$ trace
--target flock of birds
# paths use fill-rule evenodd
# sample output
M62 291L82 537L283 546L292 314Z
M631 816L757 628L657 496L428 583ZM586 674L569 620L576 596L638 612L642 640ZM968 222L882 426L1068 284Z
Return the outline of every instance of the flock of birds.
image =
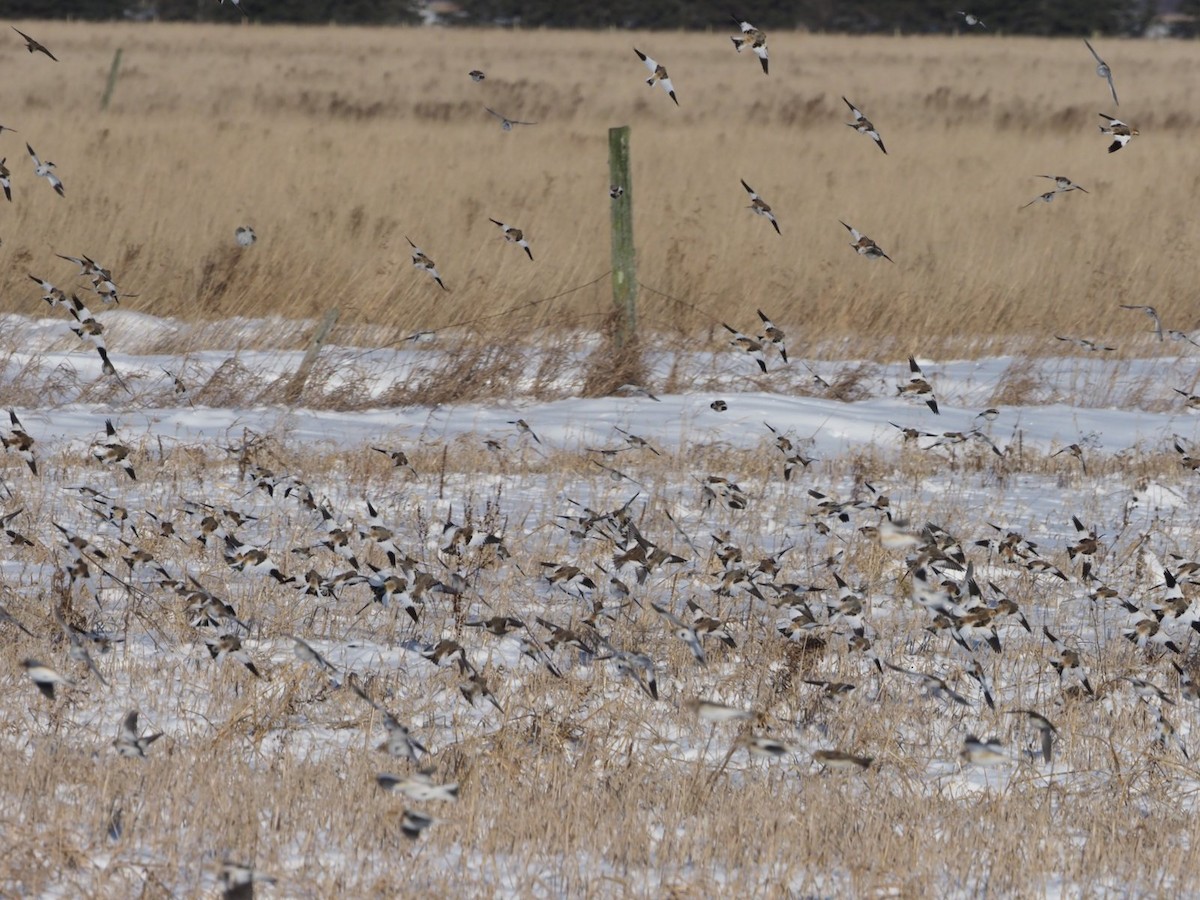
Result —
M81 598L129 597L174 594L195 643L215 665L236 665L254 682L273 676L259 652L278 639L289 643L297 661L361 700L386 733L379 748L406 771L378 773L378 788L405 797L399 831L413 841L438 821L425 808L457 800L459 785L437 780L426 745L371 687L376 675L334 663L308 636L263 633L263 627L240 617L228 595L233 584L253 580L290 599L385 611L412 630L403 646L439 668L455 671L461 702L505 716L503 666L488 665L495 642L509 641L521 662L554 678L588 678L601 662L652 703L663 702L658 677L665 669L662 645L634 646L622 625L644 614L658 624L662 641L679 640L699 667L730 659L749 641L779 640L797 645L819 665L834 653L881 681L894 673L945 709L1007 706L1025 726L1034 750L1012 752L998 739L964 735L960 757L966 765L1052 764L1055 748L1066 739L1048 711L1011 700L1019 684L995 690L991 663L1009 644L1044 640L1046 666L1057 673L1064 705L1127 687L1154 712L1154 741L1187 757L1187 748L1166 713L1175 700L1152 679L1132 674L1098 687L1089 677L1087 656L1074 638L1032 626L1020 599L995 583L1008 576L1025 587L1050 580L1082 584L1095 604L1119 604L1125 617L1120 633L1151 662L1170 658L1182 699L1200 704L1200 690L1183 661L1181 647L1200 626L1200 607L1184 589L1200 583L1200 564L1178 556L1168 566L1144 549L1153 583L1136 602L1108 584L1103 536L1074 516L1065 562L1009 527L962 539L933 523L913 527L900 516L891 496L861 479L846 498L810 487L801 528L839 548L818 567L789 571L789 546L755 559L727 528L701 538L666 513L671 531L649 535L638 494L614 509L596 510L574 500L554 521L572 550L569 559L537 560L535 573L521 570L512 534L447 514L433 555L422 559L410 529L388 520L369 498L358 511L338 507L300 477L263 466L248 445L236 449L260 506L185 499L180 509L155 509L87 486L72 488L95 529L53 522L54 534L22 526L23 509L3 513L0 523L15 558L33 567L44 553L54 558L63 584L49 640L1 605L0 620L40 647L21 664L33 686L49 704L87 690L86 678L109 686L101 662L124 637L85 620ZM876 541L889 553L928 635L956 663L937 672L879 652L892 645L873 620L872 608L885 602L867 586L853 587L852 540ZM679 700L702 723L737 726L724 763L740 750L763 760L792 756L806 748L767 729L768 712L697 694ZM78 295L30 273L50 308L67 310L69 329L96 350L105 373L120 379L108 355L101 324ZM724 322L732 343L766 373L769 359L789 363L784 331L759 309L759 329L749 335ZM754 505L753 494L725 475L697 478L700 507L735 514ZM136 483L137 448L123 441L110 419L91 449L92 458ZM121 757L144 761L165 734L141 729L139 709L121 715L111 747ZM618 481L633 479L611 464L618 456L662 455L647 439L617 428L614 447L587 448L588 460ZM61 256L105 306L124 297L110 269L83 254ZM985 429L997 410L985 410L972 430L939 434L896 424L905 441L934 437L934 447L977 441L1004 457ZM224 897L245 898L272 878L252 866L229 860L220 871ZM22 459L32 479L43 478L33 438L12 409L2 447ZM875 761L858 749L821 745L807 751L820 768L862 772ZM812 463L798 440L768 424L785 483ZM941 414L932 381L910 356L909 379L896 385L898 394ZM487 586L516 570L538 600L528 611L492 596ZM276 504L288 503L289 526L302 525L308 539L283 551L271 548L284 538L265 529ZM731 38L737 52L750 51L770 74L766 33L735 17L741 34ZM863 686L813 673L804 682L833 704ZM881 131L845 96L853 121L845 123L888 154ZM854 252L868 259L892 259L875 241L844 221ZM664 64L634 48L655 85L680 104ZM448 291L434 261L410 239L412 265ZM771 206L743 179L750 210L782 232ZM1113 153L1139 131L1103 113ZM492 217L504 239L535 259L524 230ZM421 479L404 449L375 447L399 472ZM224 563L228 580L201 579L186 558ZM64 198L64 184L27 144L35 173ZM1084 188L1065 176L1042 175L1056 186L1025 206ZM516 419L513 439L541 444L529 421ZM1085 40L1113 97L1118 102L1111 69ZM485 108L506 130L534 124ZM1176 440L1182 466L1200 471L1200 460ZM693 586L680 609L666 583ZM47 47L20 31L29 50L56 59ZM1153 317L1160 341L1164 330L1153 306L1125 306ZM11 174L0 158L0 184L11 202ZM458 617L452 632L436 631L462 608L478 612ZM241 247L257 240L252 227L236 232ZM976 16L960 11L967 26L987 27ZM109 836L119 841L122 824L114 814ZM1112 348L1061 336L1093 351ZM1084 463L1080 444L1067 450ZM970 679L965 690L951 672ZM48 655L65 647L65 660Z

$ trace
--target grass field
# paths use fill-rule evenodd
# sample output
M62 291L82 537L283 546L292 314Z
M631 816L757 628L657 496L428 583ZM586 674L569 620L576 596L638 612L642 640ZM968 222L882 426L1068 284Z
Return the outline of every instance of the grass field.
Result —
M856 38L774 33L771 76L734 52L725 35L257 28L26 23L63 61L29 56L15 36L0 52L14 74L0 88L7 132L0 146L14 172L14 200L0 229L4 309L30 312L39 305L27 273L68 281L71 269L51 253L88 254L113 267L131 308L173 317L314 316L337 304L345 311L336 340L371 340L464 322L487 335L604 328L610 305L606 131L615 124L633 126L635 221L643 324L655 339L693 340L726 319L750 322L760 306L806 341L848 343L858 355L904 355L911 350L975 353L1017 335L1039 338L1058 332L1113 339L1142 325L1118 303L1156 303L1171 329L1200 327L1190 250L1199 235L1190 202L1199 178L1191 162L1198 121L1191 103L1200 68L1190 43L1109 41L1101 48L1114 70L1122 105L1115 108L1081 41L971 38ZM645 85L633 45L668 65L681 105ZM1143 132L1128 148L1110 156L1097 111L1122 116ZM897 263L871 262L852 254L840 218L874 237ZM842 94L860 106L882 131L889 155L849 129ZM1066 174L1090 190L1018 210L1049 186L1038 174ZM33 177L22 143L57 163L66 199ZM436 260L450 293L410 267L406 234ZM747 210L742 177L774 206L783 236ZM489 217L520 225L529 235L536 262L504 243ZM111 109L98 111L105 75L117 47L125 53ZM236 253L231 232L252 223L262 239L250 252ZM483 106L540 124L503 133ZM475 66L489 73L480 85L465 76Z
M1144 133L1110 156L1095 112L1117 113L1081 42L978 38L858 39L772 34L770 77L724 36L29 24L61 64L3 43L0 119L15 199L0 203L0 410L0 634L0 896L99 897L220 896L226 860L257 869L257 897L1174 896L1195 894L1200 697L1196 347L1151 336L1147 316L1117 304L1155 304L1169 330L1200 328L1192 271L1196 60L1191 44L1103 41L1128 121ZM632 124L642 337L635 365L609 347L607 127ZM29 273L79 291L104 322L106 357L68 331L76 319L43 303ZM761 370L720 325L757 329L759 307L787 332L788 359L769 346ZM126 299L105 310L57 253L90 256L111 267ZM314 319L335 305L343 314L301 392L288 393ZM633 45L667 64L682 104L646 87ZM845 126L844 93L882 129L888 156ZM458 790L457 801L384 789L419 773ZM839 218L875 237L896 263L854 255ZM1089 191L1018 209L1050 186L1038 174L1066 174ZM23 142L57 163L66 198L34 178ZM783 235L747 210L742 177L775 207ZM449 292L411 266L406 234L436 260ZM490 216L526 229L536 261L504 243ZM125 59L110 110L97 110L115 48ZM53 699L38 692L29 659L61 675ZM502 132L483 105L539 124ZM420 835L405 833L406 808L436 820ZM120 733L136 709L145 758ZM1102 340L1116 350L1090 353L1053 335ZM232 240L242 223L260 235L249 249ZM931 392L913 395L912 353ZM615 389L633 375L658 396ZM1033 711L1052 723L1048 755ZM405 754L397 723L424 748ZM125 447L136 481L113 462Z

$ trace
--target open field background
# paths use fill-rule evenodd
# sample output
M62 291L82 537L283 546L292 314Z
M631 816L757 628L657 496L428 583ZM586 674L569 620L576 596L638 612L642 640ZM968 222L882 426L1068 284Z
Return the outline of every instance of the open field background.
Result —
M641 316L656 340L694 340L728 318L747 324L762 307L797 338L873 357L917 351L973 354L1022 336L1039 341L1054 332L1113 339L1143 329L1144 321L1116 310L1117 303L1153 303L1173 329L1200 327L1192 261L1200 227L1193 212L1200 61L1190 43L1105 40L1100 48L1114 70L1122 105L1115 109L1082 41L972 38L852 38L773 33L770 77L734 51L724 34L600 34L25 23L63 62L29 57L15 35L0 51L10 76L0 87L2 122L20 131L0 136L0 149L14 171L14 198L0 218L0 305L29 314L40 306L27 273L68 282L72 270L52 253L89 254L113 268L130 308L170 317L312 317L337 304L345 311L333 341L378 343L419 330L466 322L489 336L603 329L610 306L608 280L546 301L603 276L609 267L606 131L612 125L633 125L635 231L642 283ZM645 85L633 45L668 65L682 106ZM1096 129L1099 111L1120 115L1144 133L1116 155ZM889 156L845 126L843 94L860 106L883 132ZM896 261L873 263L852 254L839 218L873 236ZM1064 173L1090 190L1018 210L1050 185L1034 175ZM24 141L58 164L66 199L32 176ZM450 293L410 267L406 234L436 260ZM748 212L739 177L773 204L784 234ZM524 227L537 261L504 244L489 216ZM109 111L98 112L105 77L115 48L124 48L123 70ZM483 105L540 124L503 133ZM247 222L261 237L249 252L236 253L231 232ZM480 85L465 76L474 66L489 73Z

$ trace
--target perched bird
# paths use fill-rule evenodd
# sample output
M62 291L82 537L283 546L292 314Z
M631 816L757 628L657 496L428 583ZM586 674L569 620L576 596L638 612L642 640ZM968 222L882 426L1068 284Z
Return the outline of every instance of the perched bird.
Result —
M14 26L10 26L26 41L26 48L30 53L39 52L43 53L51 59L57 62L57 59L44 45L18 29Z
M1105 114L1099 113L1101 117L1107 120L1108 124L1098 126L1101 133L1113 136L1113 141L1108 148L1108 153L1113 153L1125 146L1133 136L1138 136L1141 132L1120 120Z
M964 11L958 11L958 15L963 16L965 23L969 26L978 26L986 30L987 28L986 24L977 16L971 13Z
M646 81L647 85L652 86L658 81L678 107L679 103L673 85L665 67L635 48L634 52L643 62L652 74Z
M846 223L840 222L850 232L853 240L851 245L857 253L871 259L886 258L889 262L894 262L874 241Z
M535 125L538 123L510 119L491 109L485 106L485 110L501 121L501 129L506 132L511 131L514 125Z
M32 160L35 170L35 175L39 177L43 177L47 179L55 191L60 197L65 196L65 190L61 181L54 173L55 164L51 161L41 162L32 147L27 142L27 150Z
M448 290L444 284L440 276L432 259L431 259L406 236L406 239L412 248L411 253L412 265L418 269L427 272L437 283L444 290Z
M768 49L766 43L766 36L764 32L754 27L750 22L741 20L734 16L733 20L737 22L742 33L742 37L731 37L734 46L739 54L745 45L759 57L764 74L769 74Z
M1106 79L1115 105L1119 105L1119 103L1113 80L1111 68L1108 65L1096 52L1090 43L1086 38L1084 40L1085 44L1093 56L1097 63L1096 72L1097 76Z
M50 700L55 700L55 689L58 684L72 687L77 683L72 679L62 675L48 666L34 659L26 659L21 663L29 676L43 696Z
M486 76L484 72L477 69L473 69L468 74L473 82L478 83L485 80Z
M874 125L870 122L858 108L843 96L842 99L850 109L854 117L855 121L851 123L845 123L850 127L854 128L857 133L864 134L870 137L886 155L887 152L881 137Z
M781 234L777 220L770 207L743 179L741 183L743 187L749 195L750 203L749 208L757 215L763 216L769 220L778 234Z
M1120 304L1120 308L1124 309L1142 311L1151 318L1154 324L1154 332L1160 342L1164 340L1161 322L1158 312L1154 306L1144 305L1138 305Z
M1070 180L1067 176L1053 175L1040 175L1036 177L1046 178L1054 181L1058 192L1067 192L1073 190L1077 190L1086 193L1090 193L1085 189Z
M511 226L489 217L489 221L501 228L506 242L514 243L523 248L532 262L533 259L531 249L521 229Z
M257 238L256 232L251 226L245 225L240 225L235 230L235 240L239 247L248 247L252 245L256 242Z
M138 719L140 713L136 710L130 710L123 719L117 738L112 743L119 755L127 757L145 758L146 752L150 745L163 736L162 732L139 736Z

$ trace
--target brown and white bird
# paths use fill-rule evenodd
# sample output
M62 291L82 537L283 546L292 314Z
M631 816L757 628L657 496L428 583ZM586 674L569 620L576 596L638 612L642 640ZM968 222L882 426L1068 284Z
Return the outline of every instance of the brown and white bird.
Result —
M507 132L511 131L514 125L536 125L536 122L531 122L511 119L501 114L490 108L485 106L485 110L501 121L501 130Z
M486 75L482 70L474 69L467 73L473 82L478 83L486 79Z
M442 280L432 259L429 257L406 236L406 239L410 245L411 249L411 253L412 265L419 270L424 271L431 276L443 290L448 290Z
M120 756L146 759L146 749L164 735L161 732L139 736L138 718L140 713L136 710L130 710L123 719L117 738L113 740L112 744Z
M39 52L44 54L54 61L58 60L44 45L18 29L14 26L10 26L26 41L26 48L30 53Z
M62 675L55 670L35 659L24 659L22 665L38 690L49 700L54 700L56 686L61 685L72 687L77 683L72 679Z
M909 366L911 375L909 381L903 385L897 385L898 395L911 395L923 400L933 413L939 414L938 404L931 385L925 377L914 356L909 356Z
M136 476L132 462L129 458L131 449L117 440L115 428L110 420L106 420L106 439L102 442L97 442L92 445L91 451L93 456L100 462L111 465L119 465L132 480L136 481Z
M843 100L850 109L854 117L855 121L851 123L845 123L850 127L854 128L857 133L864 134L870 137L886 155L887 152L881 137L878 131L875 127L864 115L858 108L843 96Z
M851 246L855 249L857 253L869 259L885 258L890 262L894 262L873 240L844 222L840 222L850 232L853 239Z
M1154 306L1146 305L1140 305L1120 304L1120 308L1130 310L1141 311L1151 318L1154 324L1154 332L1160 342L1164 340L1161 322L1158 312Z
M1101 117L1107 120L1108 124L1098 126L1101 133L1112 136L1113 141L1108 148L1109 153L1115 152L1123 147L1130 141L1132 137L1140 134L1139 130L1132 127L1120 120L1105 114L1099 113Z
M511 226L489 217L489 221L501 228L506 242L513 243L524 249L531 261L533 260L531 249L521 229L513 226Z
M750 22L741 20L734 16L733 20L738 24L743 37L730 37L738 53L746 46L759 57L764 74L769 74L768 49L766 43L766 34L753 26Z
M1043 193L1039 195L1020 207L1021 210L1036 203L1041 202L1048 204L1052 202L1059 192L1060 191L1055 190Z
M211 658L219 662L227 656L242 664L256 678L262 677L249 654L243 647L241 641L236 634L227 633L216 637L205 637L204 642L210 653Z
M1111 68L1108 65L1096 52L1090 43L1086 38L1084 40L1085 44L1093 56L1097 64L1096 71L1097 76L1106 79L1115 105L1119 105L1119 103L1113 80Z
M35 441L23 428L14 410L9 410L11 428L8 436L0 435L0 442L6 450L13 450L25 461L34 475L38 474L37 466L32 451Z
M12 202L11 189L11 173L6 164L6 158L0 158L0 186L9 202Z
M65 190L62 182L52 171L55 167L55 163L50 161L42 162L37 155L31 146L27 142L27 150L32 160L35 170L35 175L39 177L43 177L47 179L57 194L61 197L65 197Z
M742 179L741 183L743 187L749 195L750 203L749 208L757 215L763 216L769 220L778 234L781 234L778 222L770 206Z
M1076 190L1086 193L1090 193L1088 191L1072 181L1069 177L1057 175L1039 175L1038 177L1049 179L1054 181L1058 192L1066 192Z
M635 48L635 53L652 73L645 83L652 87L658 81L677 106L679 105L673 85L665 67Z

